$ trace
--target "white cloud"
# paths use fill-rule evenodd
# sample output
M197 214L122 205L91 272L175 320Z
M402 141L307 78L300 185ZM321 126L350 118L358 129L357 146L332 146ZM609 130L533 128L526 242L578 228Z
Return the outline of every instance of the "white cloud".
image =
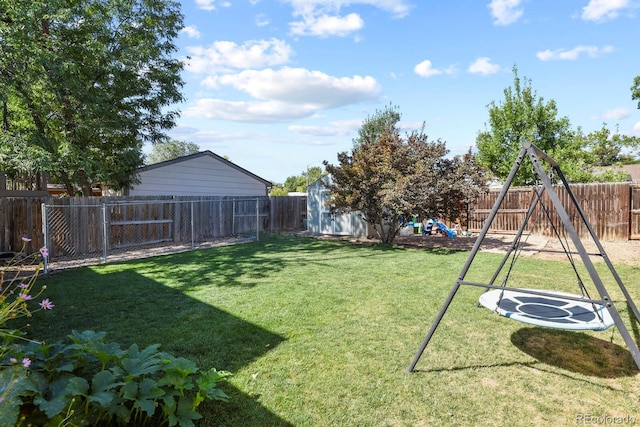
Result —
M501 67L495 64L491 64L491 59L488 57L480 57L471 64L467 70L470 73L477 74L490 75L499 72Z
M358 14L351 13L343 17L326 15L306 17L301 21L290 23L291 33L295 35L327 37L332 36L338 36L343 37L359 30L364 26L364 22Z
M186 67L189 71L200 74L205 73L214 73L223 70L258 68L284 64L288 62L292 53L291 47L285 41L274 39L260 40L248 41L240 45L230 41L218 41L207 47L192 47L186 48L191 58Z
M492 0L488 6L494 19L494 25L505 26L515 23L523 14L523 9L519 7L523 0Z
M315 109L326 108L331 108L374 100L379 96L381 89L377 81L371 76L334 77L318 71L311 71L301 68L284 67L278 70L269 69L261 70L246 70L239 73L221 76L218 80L219 84L228 85L245 92L258 99L267 100L272 100L299 105L312 105Z
M256 26L261 27L269 25L271 21L270 20L265 14L258 14L257 16L256 14L255 20Z
M216 10L217 6L216 5L216 0L195 0L195 2L198 8L201 9L205 10L210 11ZM228 1L223 1L223 2L218 5L218 6L223 7L230 7L231 3Z
M391 13L395 16L400 18L408 15L411 7L406 0L282 0L292 5L294 16L310 14L338 13L343 6L368 5Z
M231 101L219 99L207 98L203 98L196 101L190 106L184 110L184 116L189 117L207 118L213 120L224 120L240 122L267 123L285 122L310 116L317 110L312 106L298 106L292 109L290 104L276 101Z
M640 122L637 122L634 126L634 128L633 129L637 131L640 131Z
M432 62L429 60L425 60L417 64L414 68L414 72L420 76L428 78L429 77L442 74L442 71L432 67Z
M414 68L414 72L418 75L422 77L428 78L436 75L447 74L447 75L454 74L456 70L455 66L450 66L444 69L439 69L433 68L432 62L429 60L425 60L417 64Z
M632 114L631 113L629 109L624 107L619 107L608 111L604 113L603 118L603 119L610 120L620 120L628 117Z
M615 19L619 14L620 10L630 7L630 0L590 0L588 4L583 9L581 16L583 20L594 21L598 22L601 21Z
M186 34L190 38L199 39L201 35L196 26L186 26L180 31Z
M255 100L245 101L233 101L210 98L200 98L183 111L185 116L245 122L284 122L311 116L321 109L338 107L376 100L382 90L376 80L370 76L334 77L321 72L297 68L284 67L278 70L269 69L259 70L246 70L236 74L227 74L212 78L214 86L226 85L250 95ZM305 132L311 132L311 128L307 128Z
M548 49L547 50L536 53L537 58L543 61L554 60L576 60L580 55L584 53L593 58L600 56L602 54L613 52L613 47L608 45L603 47L579 45L570 50L557 49L552 51Z
M391 13L396 17L400 18L408 15L410 7L405 0L283 0L291 5L293 16L299 19L294 22L290 23L291 33L295 35L308 36L318 36L322 37L337 36L344 37L361 29L365 25L361 17L356 13L350 13L345 15L341 13L343 7L359 5L368 5Z
M354 119L356 120L334 121L330 122L327 126L315 126L293 125L288 127L289 130L298 134L316 136L341 136L353 134L361 128L362 124L362 119Z

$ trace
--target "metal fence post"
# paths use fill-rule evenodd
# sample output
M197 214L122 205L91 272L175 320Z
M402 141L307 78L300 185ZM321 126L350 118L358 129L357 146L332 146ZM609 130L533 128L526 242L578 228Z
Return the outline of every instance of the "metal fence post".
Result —
M102 205L102 211L103 227L102 231L103 243L103 261L106 265L107 262L108 250L108 231L107 220L106 205L104 202Z
M194 201L192 200L190 204L191 212L190 211L191 231L191 246L192 250L195 246L194 237L195 224L194 226Z
M46 203L41 203L42 224L43 242L43 246L49 250L48 227L47 210ZM45 256L43 259L43 273L46 274L48 273L48 260L49 256Z
M259 230L260 226L259 207L259 200L260 199L256 198L256 241L259 241Z
M232 200L232 236L236 235L235 234L235 227L236 205L236 201L234 197Z

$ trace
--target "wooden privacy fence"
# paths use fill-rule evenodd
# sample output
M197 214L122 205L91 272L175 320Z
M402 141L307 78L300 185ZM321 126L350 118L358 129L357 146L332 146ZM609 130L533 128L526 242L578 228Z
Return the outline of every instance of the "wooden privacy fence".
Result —
M130 197L122 198L102 197L80 198L31 198L0 198L0 230L3 234L0 240L0 252L20 250L23 235L32 238L30 250L34 250L42 246L47 246L52 260L59 258L104 257L113 253L152 246L194 245L232 236L258 236L260 232L300 231L306 214L306 197L271 197L245 198L223 197Z
M606 241L640 239L640 184L616 183L572 184L571 189L599 239ZM532 187L514 187L509 190L489 231L497 233L509 233L517 231L534 199L534 193ZM559 218L547 194L545 194L534 211L526 231L545 236L555 236L554 225L558 231L562 229ZM501 190L497 189L482 194L475 204L468 208L469 230L480 230ZM577 210L573 208L567 192L563 185L554 187L580 237L584 238L588 237L588 231L579 219Z

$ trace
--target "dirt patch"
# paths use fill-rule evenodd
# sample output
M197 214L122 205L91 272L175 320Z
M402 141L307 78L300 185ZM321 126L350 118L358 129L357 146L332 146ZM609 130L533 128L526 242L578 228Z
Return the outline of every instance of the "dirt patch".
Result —
M396 245L405 247L422 248L443 248L455 250L472 250L478 236L449 238L442 236L432 236L411 235L409 236L399 236L393 241ZM567 256L560 241L542 236L531 235L527 237L523 235L521 239L522 256L529 256L541 259L566 260ZM640 265L640 241L618 241L616 242L600 242L606 254L613 264L619 264ZM487 234L479 250L485 252L505 253L513 243L514 235L507 235ZM583 240L582 243L589 254L599 254L600 252L593 240ZM591 257L595 262L601 257ZM571 244L570 249L574 250Z

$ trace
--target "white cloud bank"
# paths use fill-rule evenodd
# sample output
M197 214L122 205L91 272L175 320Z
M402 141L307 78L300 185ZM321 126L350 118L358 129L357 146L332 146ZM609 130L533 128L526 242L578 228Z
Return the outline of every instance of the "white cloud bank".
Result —
M614 19L618 17L621 10L631 7L630 0L590 0L588 4L583 9L581 16L583 20L599 22Z
M579 45L570 50L558 49L552 51L548 49L547 50L536 53L537 58L542 61L557 60L577 60L581 54L585 54L593 58L599 57L600 55L613 52L613 46L608 45L603 47Z
M491 63L491 59L488 57L480 57L473 62L469 67L467 71L470 73L475 74L489 75L494 74L500 71L501 67L498 65Z
M510 25L518 21L524 13L523 9L520 6L523 0L493 0L488 5L488 7L494 20L494 25L503 26Z

